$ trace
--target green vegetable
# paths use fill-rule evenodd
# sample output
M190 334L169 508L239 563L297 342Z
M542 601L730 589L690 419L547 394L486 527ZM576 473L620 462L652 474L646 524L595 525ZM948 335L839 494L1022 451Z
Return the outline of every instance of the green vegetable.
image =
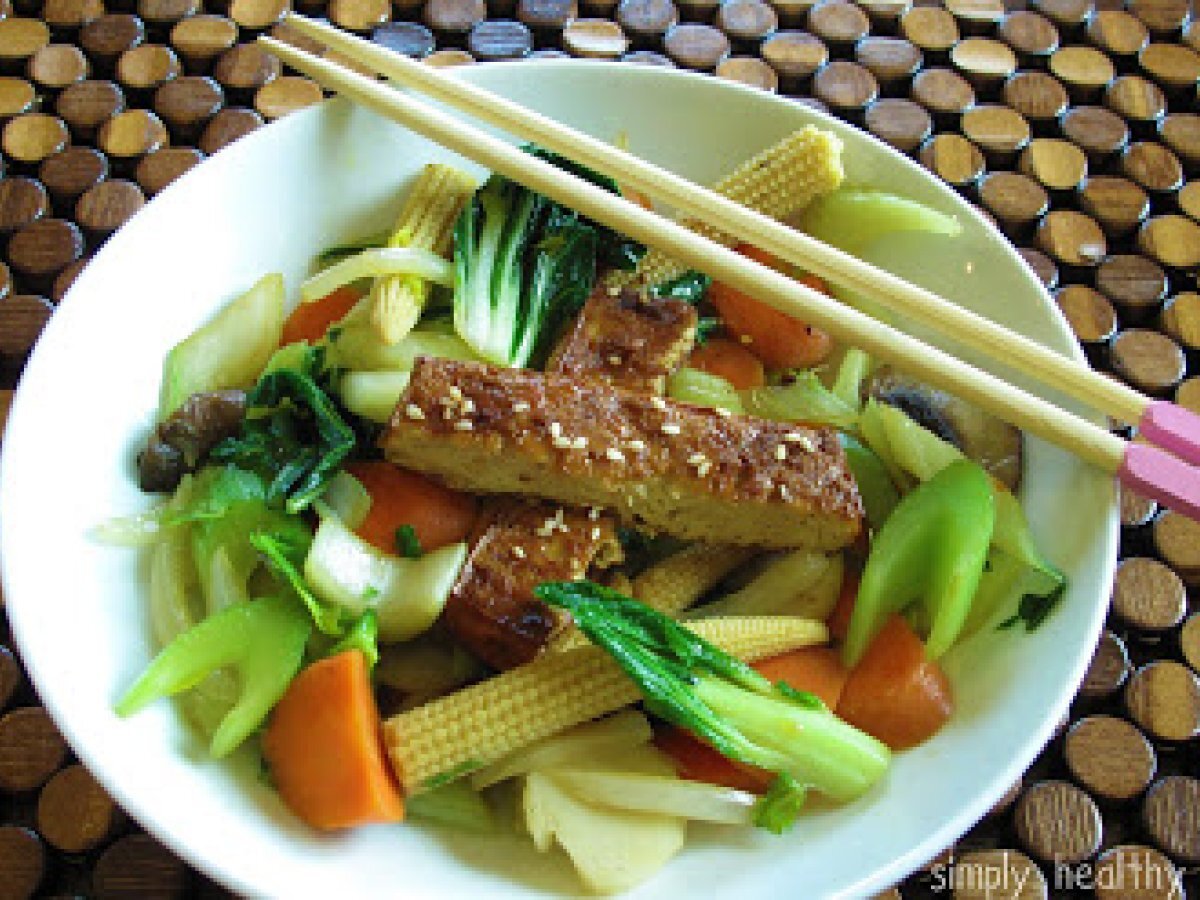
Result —
M412 525L405 524L396 529L395 541L398 553L401 557L412 559L420 558L423 553L418 537Z
M284 320L284 283L281 274L269 274L261 279L247 292L227 305L210 321L174 347L165 359L158 418L165 419L195 393L231 388L245 388L253 384L279 344Z
M871 357L859 348L851 347L846 350L838 369L834 382L830 389L833 394L849 407L857 409L862 405L861 395L862 385L871 370Z
M722 323L720 317L706 316L701 316L697 321L695 342L697 346L704 346L712 335L721 329Z
M657 298L665 298L681 300L692 305L696 305L703 300L712 281L710 277L694 270L688 270L674 278L654 286L650 290L651 296Z
M487 361L499 365L518 367L528 365L533 356L542 352L564 318L580 309L596 282L597 262L632 269L643 251L640 246L497 174L493 174L474 196L455 225L454 240L456 279L454 302L455 329L471 348ZM534 149L533 154L616 192L615 183L555 155Z
M667 389L668 396L674 399L709 408L721 408L733 413L740 413L744 412L741 397L735 388L725 379L717 375L691 368L684 367L677 370L668 378Z
M318 267L324 267L334 263L345 257L352 255L366 249L386 247L390 236L390 231L384 231L378 233L351 240L342 244L331 246L318 254L315 261Z
M601 586L586 581L542 584L534 592L543 601L566 609L592 642L605 649L640 688L650 712L689 730L729 758L791 777L798 785L815 789L840 802L859 796L882 776L891 755L883 744L836 718L817 697L771 682L748 666L695 635L678 623L636 601ZM787 805L781 802L762 820L776 828L785 825L781 812ZM786 782L777 789L779 794L795 796L797 788Z
M460 779L405 798L405 813L413 818L465 831L481 834L494 834L498 828L495 817L487 803L465 780Z
M806 209L801 222L803 230L820 240L854 255L859 255L865 246L880 237L897 232L922 232L950 237L957 236L963 229L956 219L910 199L881 191L843 187L817 198Z
M806 370L794 373L791 383L782 385L768 385L743 392L744 405L748 413L764 418L775 420L826 424L842 430L855 428L858 418L857 408L848 404L825 387L814 372Z
M240 691L237 701L224 717L212 738L210 750L214 757L224 757L260 726L301 666L303 651L312 630L303 608L290 597L272 597L233 606L211 616L174 639L157 656L116 705L116 712L123 717L136 713L154 701L192 688L217 669L234 666L240 677Z
M339 606L324 603L315 595L301 573L301 568L313 542L313 536L305 532L302 540L297 534L255 532L249 536L250 543L265 557L271 570L286 583L308 611L313 622L321 633L332 636L341 636L344 632L342 621L343 611Z
M917 601L917 619L928 620L927 656L936 660L954 643L964 626L986 559L995 517L991 483L985 472L974 462L963 460L954 462L902 498L874 540L862 576L842 654L848 666L856 665L889 616Z
M363 613L347 628L345 636L330 649L326 655L334 656L344 651L354 649L361 651L366 659L369 669L373 669L379 660L377 616L373 610L368 610Z
M350 371L343 374L339 384L339 392L344 403L352 413L377 424L387 424L409 381L410 372L395 370L378 371Z
M397 343L389 344L383 341L368 321L347 324L331 335L329 362L348 369L381 372L389 371L410 372L417 357L425 356L476 362L480 357L458 336L426 325L425 321Z
M753 810L753 820L755 825L776 834L785 832L795 820L805 801L807 792L805 787L785 772L777 776L772 782L766 794L761 797Z
M880 458L872 451L845 433L839 433L848 466L855 478L864 507L869 526L874 530L879 530L900 501L900 495Z

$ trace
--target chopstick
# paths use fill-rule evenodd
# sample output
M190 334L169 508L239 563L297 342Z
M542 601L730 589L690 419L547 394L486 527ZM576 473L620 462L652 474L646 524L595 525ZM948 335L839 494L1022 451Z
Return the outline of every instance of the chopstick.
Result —
M1121 423L1137 425L1142 436L1193 463L1200 464L1200 416L1168 402L1153 400L1126 385L913 284L602 141L569 128L549 118L471 84L320 21L291 13L286 21L296 29L401 84L415 88L444 103L525 140L531 141L608 175L625 185L838 285L857 292L894 311L905 314L991 358L1009 365Z
M1143 493L1200 520L1200 473L1159 448L1126 442L1118 436L849 307L651 211L574 176L389 85L273 39L260 36L260 42L283 61L327 87L457 153L639 241L664 252L696 270L747 293L788 314L798 316L880 359L891 361L910 374L954 394L1118 477ZM373 68L370 61L355 54L355 58Z

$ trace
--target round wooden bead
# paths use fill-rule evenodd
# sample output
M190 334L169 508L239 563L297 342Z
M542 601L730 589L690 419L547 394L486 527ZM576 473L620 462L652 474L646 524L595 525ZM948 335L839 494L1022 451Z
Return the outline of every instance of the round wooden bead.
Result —
M79 48L71 44L62 44L52 43L38 50L27 62L27 74L33 82L48 91L59 91L87 77L89 66L87 59Z
M1128 9L1143 22L1153 34L1165 37L1174 37L1188 22L1191 14L1188 0L1128 0Z
M44 22L35 18L10 17L0 19L0 66L13 70L51 41L50 30Z
M677 65L683 68L701 71L711 71L730 51L730 42L723 32L710 26L696 23L682 23L670 29L664 37L664 51Z
M80 197L76 207L75 220L86 231L94 237L105 238L122 225L145 204L145 195L136 183L120 179L111 179L103 182L87 191Z
M1129 329L1120 333L1114 340L1110 349L1113 368L1117 374L1137 389L1155 396L1167 396L1183 378L1186 367L1186 360L1180 347L1168 337L1158 332L1147 329Z
M49 280L63 268L82 256L84 248L83 238L77 226L66 220L44 218L27 225L15 233L10 240L7 254L9 263L14 270L31 278Z
M167 33L173 24L188 16L193 15L201 10L200 0L137 0L138 15L151 31L161 35Z
M106 849L96 862L92 877L93 889L97 900L120 900L131 897L161 898L167 900L184 896L189 886L189 874L185 864L146 834L134 834L122 838Z
M231 0L228 13L231 19L242 29L251 33L262 32L281 21L290 7L288 0Z
M253 109L234 107L221 110L207 123L197 145L204 154L211 155L260 127L264 122L262 116Z
M761 56L779 75L781 89L788 91L795 90L803 80L809 77L828 61L828 49L819 39L805 32L783 31L777 33L765 41L760 50Z
M569 22L563 31L563 48L575 56L594 59L617 59L629 49L629 40L616 22L607 19L591 18L580 18Z
M646 50L637 50L626 53L620 61L637 65L643 65L660 66L668 68L674 68L675 64L670 58L658 52ZM545 54L558 54L562 51L534 51L530 58ZM570 56L565 53L561 56Z
M959 41L960 35L958 25L952 14L938 6L917 6L905 13L900 24L902 36L925 52L935 53L946 53Z
M164 148L147 155L139 161L135 173L135 177L145 194L152 197L203 159L205 155L195 148L185 147Z
M435 33L451 36L465 37L474 25L486 18L486 8L484 0L427 0L422 19Z
M295 111L321 102L323 94L319 85L307 78L285 75L271 81L255 92L254 107L267 121L272 121Z
M105 80L86 80L70 86L60 94L56 102L55 110L66 123L74 137L80 141L91 141L102 124L125 109L126 104L125 95L115 83Z
M1080 192L1080 203L1083 211L1097 220L1110 236L1119 237L1129 233L1146 218L1150 209L1149 197L1143 189L1128 179L1109 176L1098 176L1087 179Z
M1036 236L1038 247L1058 262L1069 266L1088 267L1097 265L1107 254L1107 244L1103 231L1093 219L1081 213L1071 210L1062 209L1052 211L1045 216L1037 229Z
M32 830L12 824L0 825L0 896L7 900L26 900L34 896L45 875L45 849L42 842Z
M1189 864L1200 862L1200 779L1171 774L1153 785L1148 792L1143 805L1143 822L1148 833L1156 844L1176 859Z
M1097 715L1077 721L1068 732L1063 744L1063 755L1071 775L1089 792L1107 801L1127 801L1139 795L1151 781L1157 768L1157 759L1154 749L1142 733L1126 720L1109 715Z
M839 46L849 46L867 35L870 29L870 22L865 12L855 4L841 0L823 0L810 11L808 19L808 27L816 36L830 45Z
M1177 191L1183 182L1183 169L1177 157L1163 145L1152 142L1136 142L1128 147L1122 155L1121 167L1124 174L1149 191L1167 193Z
M1131 676L1125 691L1126 706L1135 723L1154 738L1166 741L1185 741L1200 733L1200 681L1186 666L1172 660L1157 660L1142 667Z
M50 27L53 32L74 34L85 23L103 14L104 10L103 0L44 0L39 18Z
M924 108L910 100L899 98L883 98L870 105L865 114L865 124L869 131L900 151L908 153L916 150L929 136L932 130L932 119Z
M1152 82L1137 75L1127 75L1117 79L1105 90L1105 104L1111 109L1129 122L1143 128L1154 125L1166 114L1167 102L1161 90Z
M1149 45L1142 50L1138 57L1140 66L1147 75L1168 91L1194 87L1200 78L1200 53L1181 45L1156 43Z
M1022 844L1035 858L1049 862L1075 864L1090 858L1100 847L1103 825L1099 810L1088 794L1071 784L1063 781L1042 781L1028 788L1017 802L1014 815L1014 823L1017 835Z
M1163 142L1192 170L1200 166L1200 114L1174 113L1165 117L1160 123L1159 134Z
M1162 330L1188 350L1200 350L1200 293L1183 292L1168 300L1161 313L1159 324ZM1197 553L1197 563L1200 564L1200 553ZM1200 531L1195 536L1200 539Z
M106 792L83 766L76 764L59 771L43 788L39 796L37 808L37 827L40 834L55 848L68 853L81 853L95 848L110 837L123 820L122 813Z
M153 106L155 110L175 135L184 142L195 138L204 126L224 105L223 91L215 80L206 76L183 76L161 86L155 93Z
M1135 320L1145 320L1148 314L1158 308L1166 297L1168 287L1166 274L1161 267L1143 256L1131 254L1117 254L1108 258L1097 268L1096 285L1099 290L1112 299L1126 316Z
M1087 160L1084 152L1070 142L1059 139L1041 138L1032 140L1021 154L1018 165L1021 172L1037 181L1051 191L1063 191L1076 190L1087 177Z
M62 301L72 284L89 262L89 258L81 258L63 269L54 279L51 290L51 298L56 304Z
M735 46L754 48L778 29L778 18L773 8L761 0L724 0L717 10L714 24L727 35Z
M920 157L922 164L952 186L962 188L976 183L983 174L985 167L984 157L980 149L961 135L950 133L945 133L930 137L921 148Z
M1001 23L999 29L999 36L1020 55L1038 58L1046 58L1059 47L1059 36L1057 28L1052 21L1039 13L1027 10L1018 10L1008 14Z
M1077 31L1089 17L1093 9L1092 0L1034 0L1033 7L1038 11L1053 21L1059 28L1072 32Z
M962 40L951 49L950 58L955 67L959 69L969 81L983 88L998 84L1014 73L1017 67L1016 54L1005 44L995 39L975 37Z
M1151 218L1142 225L1137 234L1137 248L1167 267L1187 271L1193 270L1200 266L1200 224L1181 215L1165 215Z
M1057 303L1076 337L1085 348L1097 348L1105 344L1115 335L1117 328L1117 319L1115 311L1109 300L1097 291L1084 285L1073 284L1061 289L1056 296Z
M924 106L937 117L947 118L959 116L975 104L975 94L971 84L953 70L941 68L926 68L915 76L911 88L911 98Z
M1173 399L1175 403L1192 412L1200 414L1200 377L1192 377L1182 382L1177 388Z
M166 127L155 114L147 110L136 109L122 112L105 122L100 128L97 139L100 149L115 161L133 161L168 144L169 136Z
M39 177L56 204L65 211L72 208L77 197L108 178L109 166L107 158L93 147L73 146L45 160L39 169ZM4 186L0 181L0 190Z
M1156 519L1153 528L1153 534L1155 547L1162 558L1190 587L1200 585L1200 543L1195 543L1200 537L1200 525L1185 517L1171 511L1166 511Z
M1036 181L1022 174L1006 171L992 172L980 183L980 200L985 208L995 216L1000 227L1007 234L1020 233L1039 219L1049 209L1049 198L1046 192Z
M1193 18L1184 28L1182 32L1182 37L1183 43L1195 50L1200 51L1200 20Z
M436 48L436 40L432 32L423 23L407 22L390 22L374 30L371 36L372 41L394 51L416 59L422 59L431 53Z
M656 46L666 32L679 21L679 10L671 0L622 0L616 11L617 21L635 46Z
M422 60L426 64L438 68L451 68L464 65L469 65L476 62L474 58L468 51L455 48L448 48L433 52ZM555 50L555 55L559 57L568 57L569 55Z
M1058 80L1046 73L1034 71L1016 73L1005 81L1002 95L1005 103L1036 125L1055 121L1068 107L1069 99L1066 91Z
M1121 688L1126 682L1130 672L1130 662L1126 646L1120 637L1108 630L1101 635L1081 687L1081 696L1096 699L1108 697Z
M0 79L0 121L31 111L36 99L36 90L26 79L3 75Z
M1184 658L1194 671L1200 672L1200 613L1191 616L1185 623L1180 633L1180 647Z
M83 49L94 63L106 68L114 64L122 53L140 45L145 41L146 36L144 23L136 16L125 13L107 13L81 26L79 39Z
M1119 152L1127 145L1129 138L1129 128L1120 117L1106 108L1095 106L1076 106L1066 112L1060 122L1064 136L1082 148L1093 161L1100 162Z
M1099 857L1092 872L1091 882L1096 900L1179 900L1181 894L1179 886L1179 874L1169 859L1153 848L1135 845L1121 845L1108 850Z
M28 113L9 120L0 133L0 147L11 160L31 166L35 166L48 157L64 149L69 142L69 132L64 122L56 116L43 113Z
M1044 900L1048 894L1045 877L1035 863L1024 854L1014 850L978 850L956 855L953 865L953 897L957 900L997 900L1001 895L994 885L1006 885L1003 896L1018 900Z
M10 792L24 792L38 788L61 766L67 755L67 747L46 711L39 707L22 707L6 713L0 720L0 789ZM14 298L10 298L3 303L9 304Z
M964 135L978 145L995 165L1010 160L1029 143L1031 132L1028 122L1018 113L1006 106L991 104L985 104L968 109L961 117L961 128Z
M35 179L23 177L9 177L0 180L0 235L20 229L42 218L49 210L49 201L46 188Z
M852 114L863 110L878 97L878 85L875 79L867 69L855 63L839 60L835 60L824 67L813 78L813 94L832 110L845 114Z
M391 6L389 0L329 0L328 11L331 21L339 27L354 32L365 33L389 21L391 17ZM459 24L454 17L464 4L443 2L440 0L433 5L432 15L439 17L438 21L444 23ZM464 31L461 27L446 30Z
M1041 251L1033 248L1019 247L1018 253L1047 290L1052 290L1057 286L1059 279L1059 273L1056 263L1051 258Z
M192 71L206 71L216 58L233 47L238 41L238 26L230 19L220 15L200 14L183 19L172 28L169 42ZM286 33L278 38L284 39Z
M1116 73L1112 62L1102 53L1094 48L1078 45L1060 47L1051 55L1048 63L1050 71L1064 83L1073 98L1078 102L1086 102L1098 96L1101 90L1111 83Z
M750 56L731 56L722 61L715 70L715 74L719 77L770 92L778 91L779 82L778 75L768 64L758 57Z
M1088 38L1098 47L1107 54L1118 57L1132 57L1142 50L1149 42L1149 31L1141 21L1126 11L1117 9L1097 11L1088 22L1087 29Z
M576 0L519 0L517 8L517 18L538 34L542 35L560 32L568 22L578 15L578 8Z
M1200 181L1191 181L1182 186L1176 196L1176 201L1180 211L1195 221L1200 221Z
M810 10L815 6L818 0L772 0L771 4L775 10L782 28L791 29L801 27L804 23ZM686 7L687 4L680 4Z
M857 62L867 68L883 86L888 86L910 78L920 69L923 59L921 51L909 41L897 38L868 36L859 41L855 48L855 58Z
M898 21L911 10L913 5L912 0L855 0L866 12L878 31L894 31Z
M987 32L996 26L1004 17L1005 11L1003 0L945 0L944 4L947 10L953 14L965 32L971 34Z
M116 76L118 81L127 88L134 91L149 92L180 75L182 71L182 66L174 50L168 46L157 44L145 44L123 53L118 59L116 66Z
M1118 566L1112 594L1112 611L1122 620L1137 629L1148 632L1161 632L1176 626L1181 622L1186 612L1187 601L1185 585L1176 573L1157 560L1145 557L1126 557Z
M17 693L24 683L24 675L20 665L12 651L0 644L0 711L6 709L13 700ZM11 403L11 392L7 392L6 401L0 402L0 435L2 435L7 417L8 404ZM4 291L0 295L2 301L8 292Z
M282 66L278 59L256 43L240 44L224 53L217 59L214 69L214 75L219 84L232 96L248 99L261 87L278 77L282 71Z

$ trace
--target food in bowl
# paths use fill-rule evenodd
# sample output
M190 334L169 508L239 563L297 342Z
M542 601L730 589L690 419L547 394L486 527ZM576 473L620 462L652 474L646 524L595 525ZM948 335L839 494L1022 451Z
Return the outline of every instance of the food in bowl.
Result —
M496 175L477 189L463 172L433 164L416 180L386 246L358 249L301 288L312 302L284 318L283 279L268 275L169 354L158 425L138 464L144 487L175 492L157 513L133 524L152 536L151 617L164 649L117 706L125 715L174 692L221 757L259 730L272 779L290 807L315 828L398 820L404 809L469 828L489 827L490 809L472 790L520 778L523 821L540 850L561 843L590 888L607 892L635 886L680 848L685 818L786 829L812 790L839 801L855 800L881 778L891 753L927 740L951 715L951 689L936 660L963 636L995 624L1038 623L1063 588L1063 576L1038 554L1011 488L1020 441L1000 426L995 476L917 420L938 426L939 395L919 385L902 390L866 356L731 289L684 270ZM957 231L948 217L899 196L841 186L840 140L811 126L734 172L725 189L754 198L753 181L786 187L768 198L822 239L848 246L882 231ZM380 742L370 667L401 695ZM659 728L630 711L639 689ZM751 669L695 633L763 663ZM814 648L832 631L841 650Z

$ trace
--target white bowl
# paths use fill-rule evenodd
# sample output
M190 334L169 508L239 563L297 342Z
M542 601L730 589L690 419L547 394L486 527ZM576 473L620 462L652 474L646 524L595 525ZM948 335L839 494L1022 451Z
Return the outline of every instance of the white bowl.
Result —
M189 173L146 207L99 252L61 304L27 366L5 435L0 473L0 540L7 611L27 666L42 700L83 762L145 828L214 879L250 895L520 897L578 892L578 883L560 855L541 855L515 837L483 840L418 826L372 827L333 837L316 836L291 818L248 757L211 763L166 702L125 721L111 707L152 655L141 562L136 552L98 545L88 535L98 522L148 506L133 477L134 452L151 427L165 351L266 271L282 271L293 290L318 251L343 239L383 230L390 223L398 190L425 161L452 157L409 132L339 101L300 113L249 136ZM703 885L708 896L857 896L885 888L926 862L975 823L1033 760L1068 707L1100 630L1115 558L1117 529L1111 480L1060 451L1029 440L1024 495L1040 545L1070 576L1070 591L1050 619L1031 635L1015 628L978 642L966 663L950 660L959 707L949 725L931 741L898 757L882 785L851 806L815 809L787 836L693 828L685 851L635 896L675 897ZM966 227L960 240L937 243L898 239L880 250L899 272L1066 353L1078 355L1065 323L1031 272L993 229L925 171L868 136L793 102L712 79L653 68L558 61L472 67L457 73L606 140L627 134L631 150L705 184L794 128L813 121L842 134L849 181L883 186L958 216Z

